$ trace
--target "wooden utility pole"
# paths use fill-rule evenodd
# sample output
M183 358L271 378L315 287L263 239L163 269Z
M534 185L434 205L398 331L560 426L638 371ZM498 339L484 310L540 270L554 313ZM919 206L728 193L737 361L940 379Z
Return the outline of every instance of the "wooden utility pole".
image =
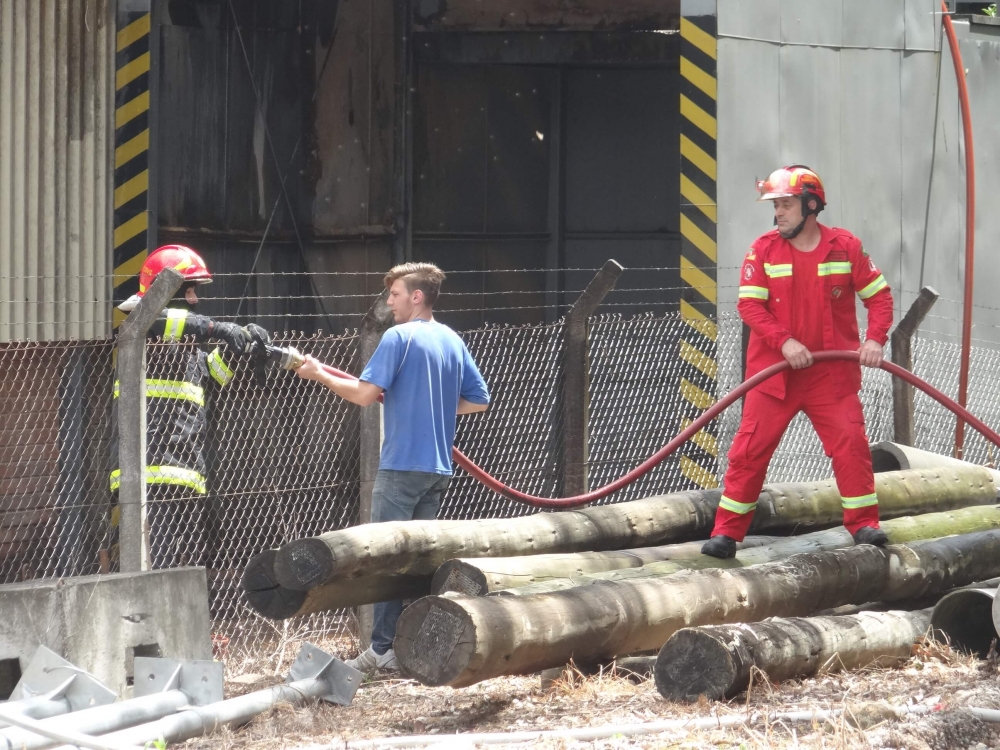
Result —
M747 689L755 670L761 670L771 682L812 675L820 671L837 671L875 666L892 667L909 660L913 645L926 633L930 623L931 609L917 611L864 612L857 615L799 618L778 618L762 623L685 628L675 633L660 650L654 669L656 686L661 695L668 700L696 701L702 695L713 701L731 697Z
M291 590L306 590L338 580L392 573L431 574L447 560L464 557L500 557L550 553L625 549L705 538L711 529L720 496L719 490L696 490L558 513L539 513L518 518L443 521L404 521L356 526L290 542L280 549L274 561L275 580ZM879 473L875 480L882 518L996 503L997 489L988 471L973 465L966 469L942 468L919 471ZM842 523L842 498L833 479L812 482L765 485L750 529L755 533L806 531Z
M398 622L394 650L403 672L426 685L464 687L498 676L533 673L570 662L588 663L661 647L679 629L698 625L759 622L771 617L808 616L829 607L878 601L902 601L932 595L1000 574L1000 529L882 548L864 544L846 549L797 555L780 561L739 569L711 569L625 582L603 582L566 591L523 597L424 596L404 611Z
M500 558L485 558L448 561L435 572L431 591L436 595L451 591L480 596L496 592L506 595L529 596L593 584L602 581L623 581L668 575L685 570L742 567L776 561L799 553L825 551L853 546L853 538L843 526L835 528L787 537L747 537L754 540L771 540L765 544L742 545L735 558L721 560L701 554L683 556L690 543L616 551ZM893 544L1000 528L1000 507L991 504L940 512L929 512L935 507L931 499L924 514L882 520L881 527Z

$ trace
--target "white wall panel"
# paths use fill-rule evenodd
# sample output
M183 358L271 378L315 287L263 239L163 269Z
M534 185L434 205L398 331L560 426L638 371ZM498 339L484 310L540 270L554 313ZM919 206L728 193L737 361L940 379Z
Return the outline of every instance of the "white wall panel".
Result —
M767 208L756 202L755 179L763 179L778 160L781 152L779 119L776 115L780 108L779 65L780 48L776 45L724 38L719 40L718 67L718 111L719 119L717 196L720 209L718 225L719 309L721 314L735 308L738 268L751 242L771 225Z
M829 91L838 89L840 81L840 54L838 50L823 47L785 46L780 50L780 159L769 168L795 163L803 163L815 169L821 175L829 195L839 195L841 184L841 112L843 104L841 96L829 96ZM821 214L823 223L836 225L841 222L842 202L829 199L829 208Z

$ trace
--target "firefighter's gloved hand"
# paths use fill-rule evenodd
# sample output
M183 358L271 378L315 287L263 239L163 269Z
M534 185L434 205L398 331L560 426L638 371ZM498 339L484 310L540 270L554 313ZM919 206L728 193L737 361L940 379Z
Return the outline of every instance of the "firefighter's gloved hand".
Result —
M267 346L271 344L271 338L268 332L262 327L253 323L249 323L245 329L248 333L256 351L260 352Z
M210 335L214 338L224 341L232 353L239 355L251 354L253 348L252 337L248 330L234 323L214 321Z

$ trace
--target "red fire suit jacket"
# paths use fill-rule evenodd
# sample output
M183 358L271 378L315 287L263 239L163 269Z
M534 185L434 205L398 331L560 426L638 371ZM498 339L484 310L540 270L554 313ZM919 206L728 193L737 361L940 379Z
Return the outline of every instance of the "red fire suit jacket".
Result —
M818 272L823 279L821 298L815 302L823 305L823 350L858 350L860 346L855 300L855 293L862 299L868 315L866 337L884 345L893 316L893 301L887 282L856 236L845 230L821 225L822 239L815 252L820 252ZM756 239L745 258L741 271L738 306L739 315L751 330L746 365L746 376L750 377L769 366L784 360L780 350L784 342L792 337L792 293L793 275L792 253L797 251L775 229ZM838 395L856 393L861 387L861 366L852 362L829 363ZM780 398L785 396L787 376L785 372L762 383L758 388L761 392Z

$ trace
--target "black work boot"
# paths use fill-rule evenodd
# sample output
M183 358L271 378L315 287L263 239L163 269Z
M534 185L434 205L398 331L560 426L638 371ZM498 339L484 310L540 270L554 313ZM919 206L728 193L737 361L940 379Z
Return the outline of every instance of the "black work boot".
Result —
M873 527L867 526L859 529L852 534L852 536L856 545L867 544L882 547L888 543L888 538L884 531Z
M737 546L737 542L733 539L724 535L718 535L712 537L705 543L701 549L702 554L721 559L726 559L735 557Z

